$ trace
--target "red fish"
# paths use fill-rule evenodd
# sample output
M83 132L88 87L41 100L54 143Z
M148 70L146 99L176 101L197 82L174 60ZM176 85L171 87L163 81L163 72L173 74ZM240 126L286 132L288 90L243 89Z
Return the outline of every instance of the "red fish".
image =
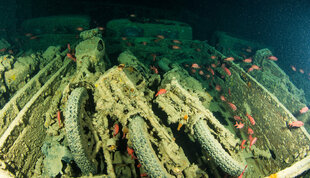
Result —
M119 132L119 126L120 125L116 124L114 126L113 132L113 136L116 136Z
M252 65L251 68L258 70L262 69L260 67L256 65Z
M181 47L176 45L172 45L171 48L175 50L181 49Z
M67 53L67 57L75 62L76 62L76 60L75 55L74 57L71 53Z
M154 73L158 74L158 69L154 66L150 66L150 69L154 71Z
M274 56L271 56L267 58L273 61L277 61L278 59L278 58Z
M243 119L239 116L235 115L237 116L234 116L234 119L239 121L243 121Z
M207 69L213 76L215 74L212 68L208 67Z
M294 72L295 71L297 70L295 66L291 66L291 68Z
M291 127L295 127L298 128L304 125L305 124L301 121L294 121L288 124L290 128Z
M248 134L250 135L254 134L254 132L249 126L248 128Z
M234 61L234 58L232 57L228 57L223 60L225 61Z
M255 121L253 117L247 113L246 112L246 116L247 116L249 120L252 125L255 125Z
M58 109L57 114L57 118L59 126L60 129L62 125L61 124L61 113Z
M134 150L131 148L127 146L127 151L128 153L131 157L131 159L137 159L134 155Z
M160 39L164 39L166 38L162 35L157 35L157 38Z
M236 111L237 109L237 107L232 103L231 102L227 102L230 107L233 111Z
M144 173L140 174L140 177L147 177L149 175L147 173Z
M220 92L221 90L221 86L217 84L216 85L215 87L216 91Z
M252 61L252 59L250 58L246 58L248 59L244 59L243 62L247 63L251 63Z
M83 27L77 27L76 30L79 31L83 31L84 30Z
M222 101L226 101L226 98L222 95L221 94L220 98Z
M242 178L243 175L247 167L247 165L246 165L243 171L239 177L238 175L238 178Z
M257 137L255 137L250 141L250 145L249 147L251 150L251 146L256 143L257 139Z
M172 40L172 42L177 44L181 44L181 41L174 39L176 40Z
M251 136L250 134L248 138L250 142L253 138L252 135Z
M217 65L213 63L212 62L211 67L216 68L217 66Z
M309 109L307 106L305 108L304 106L301 110L300 108L300 112L299 110L300 114L306 113Z
M156 97L159 95L164 94L168 91L165 89L160 89L155 96Z
M191 67L197 69L201 68L200 67L197 63L194 63L194 65L193 63Z
M243 140L240 146L242 150L246 147L244 145L246 142L246 140Z
M240 129L244 127L244 125L241 121L240 123L236 122L237 123L233 126L236 126L237 129Z
M214 54L213 56L212 54L211 59L213 59L213 60L217 58Z
M226 67L225 66L223 63L222 68L228 76L231 76L231 74L230 70Z

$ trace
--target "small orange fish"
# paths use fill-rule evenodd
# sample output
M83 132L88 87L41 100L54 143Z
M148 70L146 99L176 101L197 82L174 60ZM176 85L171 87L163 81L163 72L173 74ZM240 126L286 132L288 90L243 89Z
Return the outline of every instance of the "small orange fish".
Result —
M256 65L252 65L251 68L258 70L262 69L260 67Z
M162 35L157 35L157 38L160 39L164 39L166 38Z
M257 139L257 137L255 137L250 141L250 145L249 147L251 150L251 146L256 143Z
M304 74L304 70L303 69L299 69L299 72L303 74Z
M220 92L221 90L221 86L217 84L216 85L215 87L216 91Z
M240 146L242 150L246 147L244 145L246 142L246 140L243 140Z
M181 49L180 46L174 45L172 45L171 48L175 50L177 50Z
M252 59L250 58L246 58L248 59L244 59L243 62L247 63L251 63L252 61Z
M241 121L239 124L236 120L236 124L233 126L236 126L237 129L240 129L244 127L244 125Z
M144 173L140 174L140 177L147 177L149 175L147 173Z
M177 131L181 131L180 130L183 124L181 123L179 123L178 126Z
M243 121L243 119L239 116L235 115L237 116L234 116L234 119L239 121Z
M228 57L223 60L225 61L234 61L234 58L232 57Z
M172 42L177 44L181 44L181 41L177 40L172 40Z
M75 62L76 62L76 60L75 56L70 53L67 53L67 57Z
M57 118L59 126L60 129L62 125L61 122L61 113L58 109L57 114Z
M105 29L106 28L99 26L100 27L96 27L101 31L104 31Z
M199 69L201 67L196 63L194 63L194 65L193 63L191 67L194 68Z
M128 153L131 157L131 159L137 159L134 155L134 150L131 148L127 146L127 151Z
M288 124L290 128L291 127L297 127L298 128L304 125L305 124L301 121L294 121Z
M267 58L273 61L277 61L278 59L278 58L274 56L270 56Z
M217 58L214 54L213 56L212 54L211 59L213 59L213 60Z
M248 128L248 132L246 132L250 135L254 134L254 132L249 126Z
M159 95L164 94L168 91L165 89L160 89L155 96L156 97Z
M185 114L183 118L186 122L188 118L188 117L187 113L186 116Z
M230 107L233 111L236 111L237 109L237 107L232 103L231 102L227 102Z
M209 67L207 69L213 76L215 74L213 69Z
M2 48L1 50L0 48L0 52L5 52L6 50L6 48Z
M246 116L247 116L249 120L252 125L255 125L255 121L253 117L247 113L246 112Z
M296 71L296 67L295 66L291 66L291 69L294 71Z
M77 27L76 30L79 31L83 31L83 28L81 27Z
M230 70L226 67L225 66L223 63L222 68L228 76L231 76L231 74Z
M117 124L115 124L113 130L113 136L116 136L119 132L119 125Z
M158 74L158 69L154 66L150 66L150 69L154 71L154 73Z
M220 98L222 101L226 101L226 98L222 95L221 94Z
M243 175L247 167L247 165L246 165L243 171L240 175L239 177L238 175L238 178L242 178Z
M248 139L250 142L253 138L252 135L249 135Z
M300 114L306 113L309 109L306 105L305 108L304 106L301 110L300 108L300 112L299 110Z

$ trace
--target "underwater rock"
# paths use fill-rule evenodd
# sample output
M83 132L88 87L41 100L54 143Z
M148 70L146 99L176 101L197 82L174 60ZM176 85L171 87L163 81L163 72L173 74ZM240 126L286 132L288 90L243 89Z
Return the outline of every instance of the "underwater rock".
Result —
M44 143L41 149L43 153L45 156L45 158L43 162L44 164L44 174L46 174L51 177L54 177L58 175L61 171L63 166L62 164L62 160L68 163L72 160L73 160L73 158L70 152L67 148L67 147L61 145L57 142L55 141L51 143Z

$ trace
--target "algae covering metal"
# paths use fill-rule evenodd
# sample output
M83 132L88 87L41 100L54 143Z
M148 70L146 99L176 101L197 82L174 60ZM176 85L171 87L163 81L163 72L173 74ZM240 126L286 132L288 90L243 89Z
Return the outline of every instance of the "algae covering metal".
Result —
M310 150L309 146L310 138L305 128L293 129L288 129L288 123L297 119L281 104L277 98L243 70L233 63L230 69L231 69L232 74L230 78L228 78L226 82L231 91L231 96L227 98L229 100L235 103L238 109L235 113L245 116L248 112L255 120L255 125L251 127L255 130L255 134L258 138L255 146L263 150L269 150L272 155L272 159L265 160L259 163L265 170L272 172L278 171L285 168L302 159L309 154ZM251 82L250 86L246 83Z

